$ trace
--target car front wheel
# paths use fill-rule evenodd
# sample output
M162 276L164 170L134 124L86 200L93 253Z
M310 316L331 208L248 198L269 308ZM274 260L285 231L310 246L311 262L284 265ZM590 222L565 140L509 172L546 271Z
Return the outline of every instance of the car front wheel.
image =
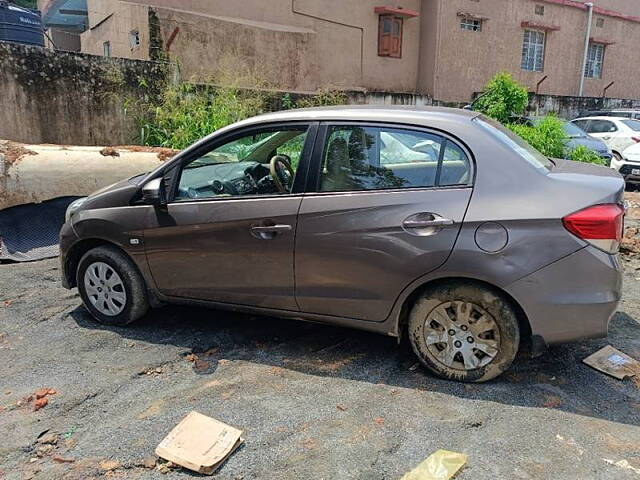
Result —
M427 369L442 378L466 382L483 382L494 378L507 370L517 354L520 339L517 316L509 301L490 289L468 282L452 282L427 289L416 302L410 313L408 325L408 334L413 350Z
M101 246L88 251L80 260L77 272L77 285L84 305L97 320L104 324L121 326L126 325L142 317L149 308L144 281L135 264L123 253L114 247L106 246Z

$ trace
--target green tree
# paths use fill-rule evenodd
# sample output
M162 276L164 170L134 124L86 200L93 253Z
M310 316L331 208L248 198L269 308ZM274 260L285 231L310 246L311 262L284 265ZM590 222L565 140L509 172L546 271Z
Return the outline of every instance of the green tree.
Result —
M486 84L484 94L477 99L474 105L474 109L505 124L509 122L515 116L523 115L528 104L528 96L527 89L514 80L510 73L502 71L498 73Z

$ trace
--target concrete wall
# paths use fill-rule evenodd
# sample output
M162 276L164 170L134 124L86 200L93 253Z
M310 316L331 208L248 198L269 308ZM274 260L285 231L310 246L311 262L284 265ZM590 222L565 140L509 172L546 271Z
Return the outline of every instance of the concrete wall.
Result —
M52 143L81 145L128 144L136 139L137 129L133 118L125 113L123 102L130 97L140 97L149 93L164 80L166 68L156 63L121 59L114 59L71 53L55 52L46 49L0 42L0 138L28 143ZM150 88L143 89L139 86L139 77L145 78Z

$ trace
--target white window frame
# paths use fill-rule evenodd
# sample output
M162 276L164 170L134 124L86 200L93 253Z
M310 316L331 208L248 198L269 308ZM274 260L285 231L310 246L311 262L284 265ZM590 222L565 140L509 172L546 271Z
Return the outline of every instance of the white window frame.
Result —
M111 57L111 45L110 41L104 41L103 44L103 56L106 57Z
M542 72L544 68L544 62L546 42L546 32L542 30L525 29L523 35L523 39L521 63L521 69L528 71Z
M475 18L467 16L462 16L460 20L460 28L467 31L480 32L482 31L483 23L483 19Z
M589 44L587 55L587 60L584 74L585 78L602 78L602 73L605 50L605 45L601 43L592 43Z

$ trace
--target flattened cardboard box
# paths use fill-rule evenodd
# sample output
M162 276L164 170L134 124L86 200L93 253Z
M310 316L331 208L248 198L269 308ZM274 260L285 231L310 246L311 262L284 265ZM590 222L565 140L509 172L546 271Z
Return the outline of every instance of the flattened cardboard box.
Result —
M622 352L609 345L599 350L583 360L584 363L600 371L620 380L622 380L627 377L632 377L640 374L640 363Z
M241 436L242 431L194 411L186 416L161 442L154 452L160 457L196 472L211 475L244 440Z

